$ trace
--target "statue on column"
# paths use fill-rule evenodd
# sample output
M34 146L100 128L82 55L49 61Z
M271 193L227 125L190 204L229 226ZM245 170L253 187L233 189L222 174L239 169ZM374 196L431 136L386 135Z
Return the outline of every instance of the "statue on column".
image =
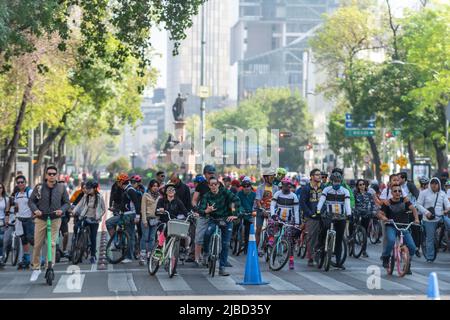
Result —
M175 102L172 107L173 116L175 121L183 121L184 119L184 103L187 99L181 97L181 94L178 94L178 97L177 97Z

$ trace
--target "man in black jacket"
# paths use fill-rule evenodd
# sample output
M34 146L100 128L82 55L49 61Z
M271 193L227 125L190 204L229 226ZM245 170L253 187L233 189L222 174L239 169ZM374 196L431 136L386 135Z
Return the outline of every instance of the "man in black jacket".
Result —
M180 200L181 200L186 209L189 211L192 209L191 197L191 193L189 187L185 184L183 183L179 177L179 172L173 172L170 177L170 184L174 185L176 192L176 197Z

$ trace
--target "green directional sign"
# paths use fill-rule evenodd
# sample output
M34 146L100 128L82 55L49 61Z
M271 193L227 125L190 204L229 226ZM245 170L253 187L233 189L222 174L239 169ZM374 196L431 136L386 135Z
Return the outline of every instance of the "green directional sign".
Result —
M401 134L401 130L400 129L396 129L392 131L392 135L395 137L400 135Z
M360 130L362 129L352 129L348 130L349 129L345 130L345 136L348 137L361 137L374 136L375 134L375 130L366 129Z

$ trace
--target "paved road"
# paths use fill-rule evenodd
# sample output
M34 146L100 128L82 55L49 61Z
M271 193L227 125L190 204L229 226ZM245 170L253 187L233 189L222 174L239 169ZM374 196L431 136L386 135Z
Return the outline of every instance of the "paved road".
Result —
M380 266L379 253L381 249L378 245L369 247L370 258L364 259L348 258L345 271L331 269L328 273L306 266L306 261L296 258L294 271L286 269L276 272L271 272L266 264L260 260L263 279L269 281L269 285L259 286L244 286L236 284L243 279L245 268L245 257L229 257L233 267L229 269L231 276L210 278L206 269L194 269L191 264L181 265L178 269L179 275L171 279L162 268L154 277L148 274L145 267L138 265L137 261L129 264L108 265L107 270L97 270L97 265L80 264L79 287L77 288L70 273L69 262L63 261L55 267L56 277L54 286L50 287L45 284L44 271L36 283L29 283L30 271L17 271L14 267L7 265L0 273L0 298L14 299L33 298L43 299L54 298L158 298L170 296L175 297L200 296L204 298L223 296L248 296L264 298L276 296L287 298L299 298L338 297L367 299L376 297L385 298L392 296L409 299L420 299L425 297L429 272L437 271L442 299L450 298L450 253L441 253L434 264L426 264L423 259L416 259L413 263L413 275L402 278L387 275L381 268L381 289L371 289L367 288L367 267L371 265Z

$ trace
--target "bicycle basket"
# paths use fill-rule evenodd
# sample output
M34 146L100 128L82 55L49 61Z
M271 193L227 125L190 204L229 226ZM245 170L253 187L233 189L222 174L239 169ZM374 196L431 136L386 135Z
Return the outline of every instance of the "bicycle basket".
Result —
M188 234L190 224L188 222L177 220L169 220L167 226L168 224L168 236L188 237Z

